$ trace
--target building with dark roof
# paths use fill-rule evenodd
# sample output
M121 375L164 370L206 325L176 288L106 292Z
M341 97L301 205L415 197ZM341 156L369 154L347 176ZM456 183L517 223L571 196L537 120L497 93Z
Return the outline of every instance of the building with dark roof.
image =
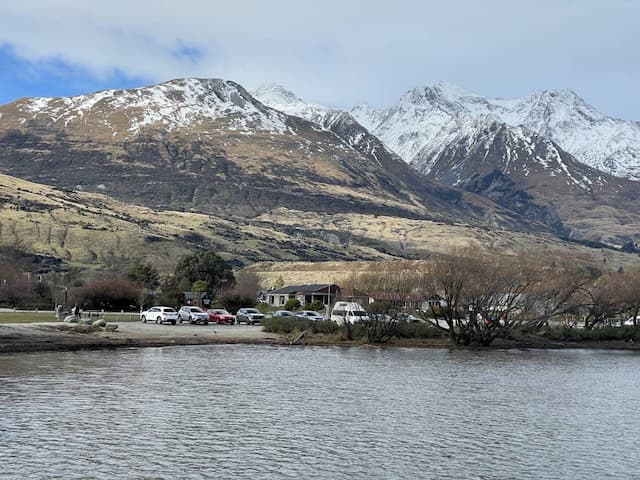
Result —
M267 303L275 307L280 307L286 304L289 299L297 299L303 305L311 303L314 301L319 301L325 306L330 305L335 302L340 295L340 287L333 284L307 284L303 285L293 285L270 291L266 295Z

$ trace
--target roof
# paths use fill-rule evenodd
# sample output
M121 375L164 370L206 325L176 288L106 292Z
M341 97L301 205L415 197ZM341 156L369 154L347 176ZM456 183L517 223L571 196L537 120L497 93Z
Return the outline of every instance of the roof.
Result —
M210 298L207 292L183 292L185 300L198 300L206 298Z
M322 290L327 289L330 287L340 288L336 285L332 284L306 284L302 285L294 285L288 286L275 290L271 291L266 294L271 295L279 295L301 293L316 293Z

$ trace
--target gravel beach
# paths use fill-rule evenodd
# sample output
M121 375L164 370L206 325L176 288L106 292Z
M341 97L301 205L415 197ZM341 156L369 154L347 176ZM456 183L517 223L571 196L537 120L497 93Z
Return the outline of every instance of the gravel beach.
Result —
M83 332L83 326L58 322L44 322L42 323L13 323L0 325L0 353L60 350L76 350L80 349L178 345L229 343L277 344L281 342L281 337L276 334L263 332L261 326L235 325L219 325L215 324L203 325L180 324L174 325L144 324L140 322L114 322L109 325L117 325L117 331L107 331Z

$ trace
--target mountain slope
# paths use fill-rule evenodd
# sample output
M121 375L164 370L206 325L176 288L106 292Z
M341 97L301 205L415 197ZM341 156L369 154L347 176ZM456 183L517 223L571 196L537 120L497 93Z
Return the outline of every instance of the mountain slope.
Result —
M186 210L242 218L249 218L282 206L293 207L303 211L373 213L529 229L547 228L530 222L477 196L442 186L418 176L374 137L358 140L364 130L342 114L336 114L328 127L264 106L237 83L221 80L184 79L127 91L109 91L69 98L25 99L0 107L0 169L8 174L40 183L79 190L106 193L117 199L159 209Z
M353 108L350 113L364 126L404 159L426 174L431 169L428 158L433 158L462 131L469 131L477 120L495 121L512 126L522 126L553 141L580 161L592 167L613 175L636 179L640 178L640 123L615 119L601 114L570 90L537 92L520 99L498 99L482 97L445 83L439 83L432 86L416 88L406 93L398 103L387 109L375 110L366 105L360 105Z
M577 244L564 242L550 235L508 231L465 225L453 225L435 221L353 213L323 214L280 208L246 221L233 221L213 215L150 209L142 206L119 202L106 195L58 189L0 174L0 247L9 246L45 257L46 263L42 268L65 268L71 266L128 270L132 258L142 258L154 264L163 272L171 272L179 256L201 249L212 249L236 266L253 264L258 261L279 262L376 260L398 258L422 258L434 252L445 252L454 247L469 246L480 249L491 249L510 254L522 250L541 250L564 251L573 255L604 255L617 266L632 264L636 256L613 251L600 252ZM343 273L352 270L350 264L342 266Z
M419 175L376 137L371 134L348 113L344 111L332 109L319 105L306 103L292 92L277 84L266 84L252 92L255 97L266 105L284 113L310 121L337 136L339 140L372 161L385 171L388 179L387 187L393 189L395 185L402 185L404 190L414 192L418 198L429 199L434 205L434 196L439 209L447 209L446 203L461 204L465 201L471 201L478 202L478 199L463 199L458 197L459 193L442 187L439 183L430 181L427 177Z
M438 154L429 158L431 178L448 185L453 185L487 197L500 204L555 227L569 237L589 239L618 247L640 241L640 210L636 207L640 194L640 183L608 175L583 164L549 140L523 127L512 127L495 122L478 122L474 129L460 134Z

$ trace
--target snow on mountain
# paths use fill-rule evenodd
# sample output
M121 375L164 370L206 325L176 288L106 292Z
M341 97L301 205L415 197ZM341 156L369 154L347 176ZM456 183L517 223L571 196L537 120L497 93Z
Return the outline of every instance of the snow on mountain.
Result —
M552 141L522 126L514 127L485 118L477 121L472 130L462 132L442 151L427 160L431 166L430 176L445 184L463 187L464 183L475 176L496 170L524 184L529 183L551 187L553 191L562 190L566 191L573 190L579 193L599 191L606 189L610 191L618 191L621 187L615 179L578 161Z
M536 92L519 99L500 99L484 97L464 90L456 86L441 82L431 86L415 88L402 96L398 103L387 109L377 110L365 105L356 105L350 113L364 126L404 159L427 174L432 166L429 162L462 132L469 131L478 119L501 122L513 127L522 126L553 141L582 162L607 173L636 179L640 179L640 123L620 120L603 115L570 90Z
M352 115L345 111L333 109L319 105L305 102L289 90L278 84L271 83L262 85L252 92L252 95L266 105L289 115L296 116L316 124L338 136L343 142L364 154L368 154L380 162L382 157L395 156L386 146L359 124Z
M278 84L270 83L259 86L252 94L252 95L266 105L289 115L293 115L318 124L322 125L328 116L334 116L341 112L319 105L305 102L289 90Z
M287 129L286 116L257 102L245 89L236 83L219 79L202 79L188 78L175 80L152 86L128 90L107 90L91 94L59 98L28 98L15 102L16 115L20 124L41 123L51 126L85 126L91 129L106 129L111 131L113 136L128 136L138 133L143 127L157 125L166 130L187 127L202 121L224 119L230 120L225 128L247 132L257 129L281 133Z

